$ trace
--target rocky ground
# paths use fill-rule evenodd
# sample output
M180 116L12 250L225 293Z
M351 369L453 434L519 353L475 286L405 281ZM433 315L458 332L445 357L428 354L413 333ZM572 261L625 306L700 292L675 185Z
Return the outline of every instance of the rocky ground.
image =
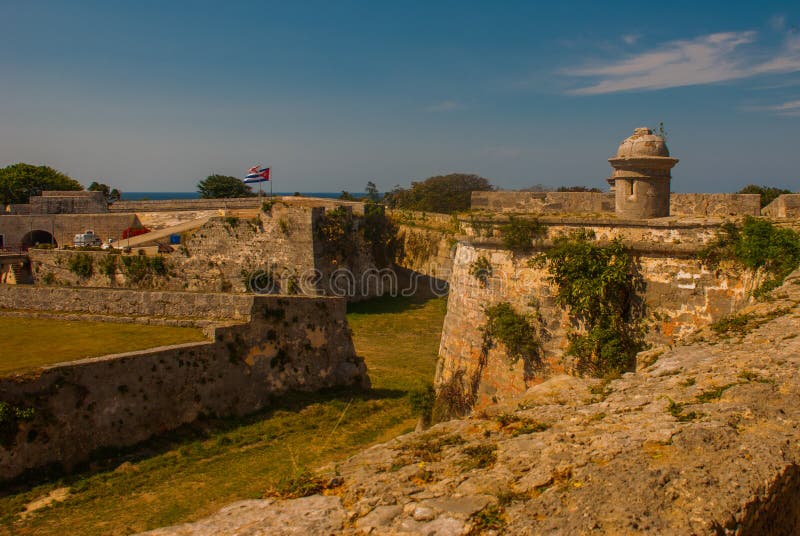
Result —
M426 431L409 434L360 453L330 471L324 493L292 500L268 499L238 502L199 522L152 531L153 535L212 534L423 534L427 535L504 534L668 533L673 534L800 534L800 337L800 274L794 273L770 300L750 307L729 322L702 331L690 345L649 352L654 364L609 383L559 376L529 390L525 395L467 419L442 423Z

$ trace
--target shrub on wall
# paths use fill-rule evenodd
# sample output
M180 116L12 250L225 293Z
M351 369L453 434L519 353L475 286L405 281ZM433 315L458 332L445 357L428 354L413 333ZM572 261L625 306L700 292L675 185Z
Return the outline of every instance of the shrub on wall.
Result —
M541 369L543 362L542 341L540 324L540 319L531 315L518 313L507 301L483 308L487 321L482 330L484 341L484 351L488 351L496 342L500 342L505 347L510 363L514 364L522 359L526 377L532 377L535 370Z
M113 281L117 268L117 263L118 255L115 251L106 256L102 257L98 260L98 267L101 273L102 273L108 277L110 281Z
M507 224L502 225L500 229L504 246L509 249L515 252L525 253L533 250L533 241L537 238L542 237L545 233L547 228L536 219L525 219L512 216Z
M569 344L566 353L576 357L578 371L599 376L608 375L630 370L635 362L635 356L644 346L644 334L636 301L636 291L638 284L633 258L626 250L621 240L617 239L605 246L592 243L593 232L579 231L569 236L556 239L553 248L536 258L534 264L547 266L551 275L550 279L557 287L556 302L568 308L573 321L582 328L568 333Z
M424 231L417 232L409 230L404 236L403 251L404 256L417 262L423 263L430 259L436 252L438 245L438 241L434 235Z
M364 213L363 222L361 228L365 242L369 245L374 260L377 265L381 267L389 266L397 254L398 245L397 234L398 228L390 219L386 217L383 206L369 202L364 205Z
M164 259L160 256L150 257L143 255L136 255L134 256L124 256L121 258L123 265L125 274L129 282L133 284L147 284L152 282L155 277L165 277L168 273L168 266Z
M785 277L800 265L800 234L788 228L778 228L768 221L748 216L740 228L732 223L726 223L720 229L715 240L699 253L700 260L713 267L717 267L722 260L730 259L747 268L754 269L765 269L769 278L753 293L760 296L781 285Z
M493 268L489 260L484 256L480 256L477 260L470 264L469 269L469 274L474 277L479 281L481 287L485 287L489 279L493 274Z
M326 254L333 256L349 257L355 250L355 244L352 239L352 235L354 228L354 224L352 214L343 207L338 207L334 209L326 211L323 217L318 221L317 230L317 235L323 245L323 249Z
M6 448L12 447L14 443L19 427L20 422L32 420L35 416L36 412L34 408L27 408L10 404L6 402L0 402L0 445Z
M68 267L71 272L84 279L91 277L94 271L93 263L93 259L91 255L84 253L76 253L69 258Z

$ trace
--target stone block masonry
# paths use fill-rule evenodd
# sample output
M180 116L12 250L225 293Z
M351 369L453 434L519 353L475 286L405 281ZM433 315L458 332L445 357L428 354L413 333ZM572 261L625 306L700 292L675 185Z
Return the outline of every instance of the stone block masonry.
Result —
M520 213L545 215L566 214L592 214L613 216L615 212L614 193L568 192L533 192L499 191L497 192L472 192L471 207L477 210L486 210L498 213ZM671 216L726 217L750 215L755 216L760 215L760 194L733 194L671 193L669 202Z
M503 213L560 214L614 213L615 207L614 194L593 192L528 192L512 191L482 192L474 191L471 198L471 209L486 210Z
M34 314L45 313L99 315L128 318L144 317L153 321L160 319L174 319L207 320L219 322L249 322L254 305L254 295L168 291L153 291L145 292L127 289L90 289L55 287L41 287L13 285L0 285L0 310L29 312Z
M774 218L800 218L800 194L783 194L776 199L762 210L762 213L767 216Z
M715 193L711 194L689 193L672 193L670 197L670 215L684 215L701 217L705 216L714 217L759 216L761 212L761 196L757 194L731 194Z
M35 283L92 287L115 287L212 292L246 292L254 290L267 293L347 296L351 301L375 296L379 290L365 274L377 273L376 259L360 228L366 219L355 214L346 241L346 251L332 251L321 239L319 227L333 207L310 206L275 202L267 212L258 210L253 217L212 217L197 227L181 233L181 244L173 247L173 251L162 256L168 269L157 277L131 278L117 255L116 267L102 264L111 260L107 252L28 250ZM93 272L89 275L79 275L70 270L70 259L78 254L93 257ZM269 288L254 289L252 283L257 274L269 275ZM132 254L137 254L140 248L134 246ZM147 213L146 220L152 221L151 213Z
M345 318L346 300L334 298L259 296L228 297L233 309L226 307L226 295L207 295L188 293L144 293L81 289L39 289L40 296L15 294L14 306L40 307L43 299L67 299L74 305L83 302L86 312L113 295L142 294L142 300L125 303L157 315L159 302L168 304L169 314L181 315L195 304L198 314L247 316L245 323L214 328L210 342L185 344L64 363L0 378L0 402L32 414L31 418L4 421L0 440L0 480L12 479L28 471L54 465L68 469L88 459L94 450L104 447L127 447L204 416L237 416L255 412L269 404L270 399L290 391L310 391L337 386L369 386L364 361L356 356ZM0 293L8 303L12 293ZM71 292L74 297L61 296Z
M441 385L459 374L476 380L478 405L485 405L492 400L517 396L548 375L570 369L569 361L563 359L569 330L573 327L568 312L555 302L556 289L550 281L548 269L531 266L528 262L536 252L528 255L515 254L497 246L461 242L457 247L450 284L450 292L437 365L436 384ZM663 252L637 253L638 272L645 286L640 292L644 308L648 342L654 344L673 344L700 328L736 310L748 302L750 293L760 282L755 273L735 271L712 271L702 266L701 262L683 252L679 255ZM502 344L493 345L484 357L484 338L482 328L487 323L484 307L508 301L518 312L541 315L545 336L542 346L546 368L529 378L521 360L512 365ZM492 272L484 284L469 272L471 267L482 256L490 263Z

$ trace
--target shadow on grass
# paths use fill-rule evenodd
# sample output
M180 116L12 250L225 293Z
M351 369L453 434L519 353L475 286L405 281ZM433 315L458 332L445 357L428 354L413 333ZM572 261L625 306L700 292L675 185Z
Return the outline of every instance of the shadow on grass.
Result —
M125 462L133 463L177 449L189 443L208 439L215 435L219 435L272 418L278 411L298 412L311 405L336 401L370 401L399 399L407 396L407 391L396 389L329 388L314 393L292 392L271 399L268 405L261 410L244 416L224 417L202 416L193 422L156 436L134 445L125 447L103 447L92 452L89 461L80 464L69 471L60 464L54 464L44 467L30 470L11 480L0 480L0 498L24 492L35 486L47 483L58 482L68 486L86 477L113 469Z

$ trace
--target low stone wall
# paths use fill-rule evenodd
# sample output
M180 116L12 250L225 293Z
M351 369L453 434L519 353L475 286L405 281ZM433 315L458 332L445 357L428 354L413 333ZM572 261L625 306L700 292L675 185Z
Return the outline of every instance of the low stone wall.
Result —
M247 208L258 208L263 201L256 197L247 197L245 198L203 199L155 200L117 201L109 206L109 211L114 212L158 212L191 210L189 211L220 209Z
M399 209L386 209L386 215L397 224L437 230L452 233L458 231L458 219L455 215Z
M536 252L530 255L519 255L495 246L472 244L463 242L458 245L453 266L447 312L444 323L436 375L437 386L447 382L457 374L463 374L468 378L477 378L479 405L493 399L515 396L548 375L570 369L570 364L562 359L567 344L567 333L572 325L567 311L555 302L556 289L550 281L548 269L530 266L529 261ZM735 311L749 300L749 293L761 282L753 273L723 270L711 271L691 256L641 252L638 256L638 270L644 285L641 295L648 330L647 341L653 344L673 344L705 325ZM508 302L519 312L540 316L545 333L542 346L545 369L531 375L523 369L522 360L512 365L503 346L495 345L484 357L484 341L482 328L486 323L484 307L501 302ZM492 273L485 285L469 273L471 265L484 256L492 266Z
M712 194L690 193L672 193L670 197L670 215L710 216L714 217L741 216L745 215L756 216L761 215L761 196L757 194L730 194L716 193Z
M637 220L620 219L610 215L609 217L597 218L566 216L546 216L536 217L537 221L546 227L545 231L537 240L553 239L580 230L593 231L597 240L612 240L619 237L627 242L648 244L652 247L659 244L677 250L687 247L699 247L713 240L722 220L688 221L677 219ZM489 240L498 243L502 240L502 226L508 223L510 217L503 215L470 214L459 218L461 229L465 237L473 241Z
M777 198L763 209L762 210L762 214L773 218L800 218L800 194L783 194Z
M340 206L352 206L355 214L363 214L363 203L338 200L334 199L297 196L274 196L270 198L264 196L260 197L205 199L155 200L118 201L109 206L110 212L158 212L212 210L247 209L260 208L263 202L272 200L279 201L295 206L333 208Z
M40 287L21 285L0 285L0 310L25 311L38 311L56 313L74 313L111 316L134 317L140 316L179 319L184 318L223 321L249 321L255 299L255 295L219 293L203 293L168 291L145 292L123 289L99 289L52 287Z
M220 314L250 316L247 323L214 329L212 341L178 345L59 364L18 375L0 377L0 401L33 414L31 419L15 419L4 423L0 443L0 480L14 478L26 471L56 464L68 469L84 461L98 448L129 446L204 416L244 415L265 407L271 398L291 390L308 391L343 385L368 386L364 361L356 357L345 316L344 299L258 296L187 295L181 300L167 293L134 293L146 296L128 305L145 309L151 304L151 314L159 314L159 305L164 298L181 307L195 303L209 315L214 303ZM84 308L90 312L106 297L125 295L126 291L71 291L85 299L91 293L96 294ZM247 301L251 306L245 313L226 306ZM69 291L51 291L51 307ZM182 309L171 314L185 314Z
M501 213L558 214L613 214L615 210L615 199L613 193L581 192L543 192L500 191L496 192L472 192L471 208ZM721 194L671 193L670 198L670 215L712 216L717 217L749 215L760 215L760 194Z
M594 192L533 192L513 191L479 192L472 192L471 203L471 209L484 210L502 213L559 214L610 213L615 212L615 199L613 194Z

